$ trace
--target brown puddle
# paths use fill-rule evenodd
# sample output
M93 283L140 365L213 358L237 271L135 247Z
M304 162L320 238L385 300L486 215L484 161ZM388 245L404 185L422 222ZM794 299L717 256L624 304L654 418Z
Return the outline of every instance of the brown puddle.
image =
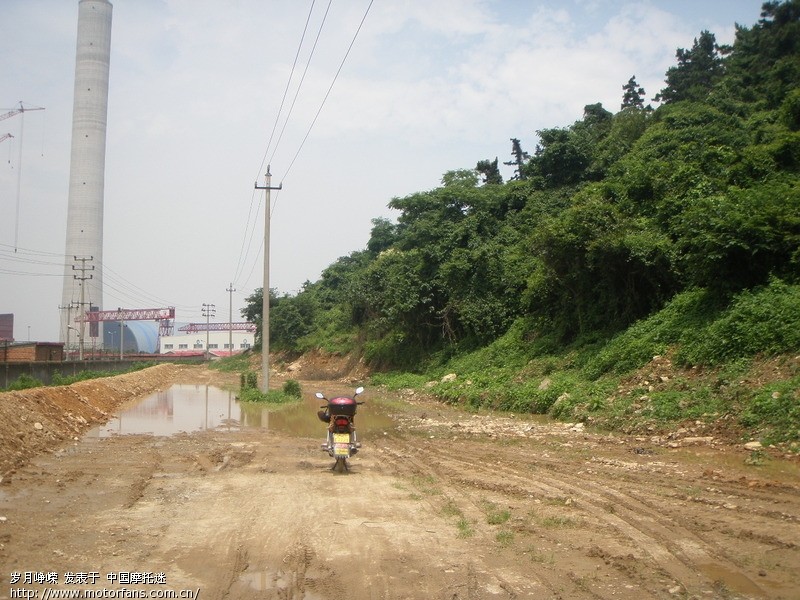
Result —
M212 386L180 384L147 397L119 413L105 424L89 431L86 437L109 437L114 435L141 434L164 436L208 430L225 431L234 431L249 427L278 431L304 437L324 436L326 426L316 417L321 401L308 394L298 403L282 406L254 403L240 403L235 393ZM387 431L395 427L394 421L377 406L368 401L359 409L355 421L359 433Z

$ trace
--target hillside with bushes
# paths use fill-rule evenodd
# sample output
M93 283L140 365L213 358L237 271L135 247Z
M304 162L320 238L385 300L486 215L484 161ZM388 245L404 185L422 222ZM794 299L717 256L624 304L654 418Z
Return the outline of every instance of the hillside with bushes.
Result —
M509 164L514 167L514 179L503 182L496 157L444 175L440 187L389 201L397 220L375 219L367 247L340 258L296 295L271 295L270 337L273 348L301 353L314 348L361 355L376 373L375 380L392 386L421 387L449 402L592 421L612 427L650 431L683 422L726 421L743 436L788 443L800 441L800 105L800 0L763 3L761 18L750 27L738 26L733 46L719 46L712 32L702 31L689 47L676 50L676 64L665 73L665 87L650 100L633 75L622 87L619 110L589 102L576 123L537 131L538 145L528 151L512 139ZM249 298L243 315L260 323L261 290Z

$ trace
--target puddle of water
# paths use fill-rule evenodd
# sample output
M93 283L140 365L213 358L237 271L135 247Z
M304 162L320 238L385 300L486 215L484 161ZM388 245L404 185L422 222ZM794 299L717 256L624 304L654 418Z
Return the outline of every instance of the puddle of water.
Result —
M89 431L86 437L109 437L115 435L138 434L149 434L157 436L168 436L183 432L189 433L206 430L228 431L251 427L275 430L305 437L325 437L325 426L316 416L321 401L310 395L301 402L276 409L267 405L255 403L240 403L233 392L206 385L190 385L180 384L148 396L121 412L105 424ZM357 431L361 434L395 428L392 419L378 408L367 404L359 408L356 418Z
M680 457L682 463L693 464L710 469L722 471L726 477L735 477L744 476L756 479L776 480L786 485L800 485L800 464L786 460L774 460L765 454L763 460L756 464L749 465L746 461L750 455L749 451L741 450L730 452L721 452L715 448L691 447L673 451L676 457Z
M301 575L302 581L298 582L298 573L293 571L275 570L253 572L245 571L240 577L237 583L246 589L260 591L277 591L279 597L295 597L293 593L298 590L299 583L305 584L309 580L322 580L327 576L323 573L318 573L312 569ZM306 590L302 597L306 600L321 600L322 596Z
M726 587L734 589L738 592L759 597L764 597L764 590L756 584L744 574L734 572L719 564L701 564L699 567L701 571L713 581L722 583Z

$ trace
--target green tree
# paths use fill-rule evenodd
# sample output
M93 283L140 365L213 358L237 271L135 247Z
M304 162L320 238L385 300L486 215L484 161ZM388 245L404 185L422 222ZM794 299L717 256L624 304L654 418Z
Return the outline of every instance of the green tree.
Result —
M603 142L611 129L614 116L599 103L585 105L583 118L567 128L557 128L538 130L540 141L536 148L535 154L527 166L527 171L538 187L549 188L576 184L583 181L600 179L603 173L597 169L599 164L596 159L601 150Z
M515 166L515 173L512 179L521 180L526 179L525 166L530 157L528 153L522 150L521 144L519 138L511 138L512 146L512 152L513 160L508 162L502 163L507 166Z
M452 186L459 187L474 187L478 185L478 175L475 170L467 169L459 169L448 171L442 176L441 184L446 187Z
M730 47L717 45L714 34L704 29L699 38L695 38L692 48L688 50L680 48L676 51L677 65L669 68L666 74L666 80L667 86L656 96L655 100L667 103L685 100L702 100L707 97L714 84L720 80L724 73L724 65L723 56L730 51Z
M725 294L765 284L770 276L782 277L794 282L800 281L800 187L797 182L779 178L751 189L732 188L726 193L696 200L680 216L675 228L682 262L690 285L706 287Z
M376 255L392 246L395 242L397 238L397 225L393 223L389 220L384 218L376 218L371 221L373 226L371 232L370 238L367 244L367 249L371 254Z
M255 346L260 347L262 343L263 305L263 288L256 288L252 294L245 299L245 306L241 311L242 316L247 322L256 324ZM270 311L274 305L277 299L277 291L274 289L270 289L269 301Z
M484 160L478 162L475 170L483 176L483 184L502 184L503 180L498 167L498 158L495 158L494 161Z
M575 204L560 214L545 219L531 235L531 255L537 258L525 292L526 307L531 314L546 318L567 339L593 331L609 332L621 329L660 306L676 289L673 265L673 245L652 220L643 218L631 219L602 197L602 187L593 187L581 192Z
M318 308L313 295L307 291L303 291L293 296L287 294L276 299L274 307L270 306L270 343L275 349L298 350L298 343L301 338L311 333L314 329Z
M789 92L800 88L800 15L800 0L791 0L784 2L771 1L763 3L760 21L751 28L737 26L733 52L728 61L728 68L732 76L730 84L731 93L748 102L760 102L770 109L777 108Z
M638 109L644 109L644 104L645 90L636 81L634 74L622 88L624 92L621 107L623 110L627 108Z

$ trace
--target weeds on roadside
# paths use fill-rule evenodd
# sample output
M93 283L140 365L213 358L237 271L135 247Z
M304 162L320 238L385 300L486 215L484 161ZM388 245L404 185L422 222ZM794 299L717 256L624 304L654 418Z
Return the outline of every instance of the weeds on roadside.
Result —
M38 379L27 374L22 374L5 388L0 388L0 391L17 391L39 387L47 387L66 386L77 382L95 379L110 377L138 371L148 368L156 364L152 362L143 362L134 364L130 368L118 371L92 371L86 370L80 371L74 375L66 376L57 371L53 373L49 384L46 384Z
M505 547L509 547L513 543L514 539L514 533L509 530L501 530L495 535L495 539L501 546Z
M800 405L797 392L800 376L793 362L800 343L800 286L773 279L766 285L737 295L722 305L714 294L702 289L690 289L675 296L662 309L610 338L600 334L577 339L566 347L556 335L522 318L513 324L505 334L487 346L470 353L441 356L429 362L422 374L398 373L373 375L373 383L394 389L413 388L438 397L441 401L470 409L484 408L531 413L546 413L557 419L586 422L607 429L629 431L650 427L664 430L688 419L717 419L732 416L731 424L741 425L749 436L768 444L800 442ZM658 379L638 388L630 388L631 378L657 355L667 357L677 370L685 369L686 377L669 373L670 379ZM748 382L758 381L759 362L784 355L790 363L775 382L755 386ZM451 373L457 376L443 381L442 375Z
M240 390L239 401L254 403L258 402L272 404L284 404L297 401L300 398L292 393L287 393L286 389L280 390L269 390L266 394L255 388L250 387Z
M578 526L578 521L573 518L565 516L548 516L546 517L542 517L538 519L538 523L543 527L548 528L570 528Z
M471 524L467 519L462 517L457 523L458 533L458 537L463 538L468 538L473 536L475 532Z
M44 386L43 382L27 374L22 374L14 381L10 383L6 389L6 391L17 391Z
M448 499L445 503L441 509L442 515L446 517L453 517L457 516L459 517L463 517L463 513L452 499Z
M505 509L498 509L494 502L487 501L483 501L483 509L486 516L487 523L491 525L499 525L505 523L510 519L511 515L510 511Z
M240 372L245 371L248 369L251 357L251 352L244 352L210 362L209 367L222 372Z
M767 456L763 451L759 450L752 450L749 455L744 461L745 464L751 466L763 466L764 463Z
M538 550L535 546L531 545L522 551L522 554L527 554L532 562L543 564L547 564L552 565L555 563L554 557L554 553L550 551L549 555L543 552Z
M430 476L414 476L411 480L412 485L421 493L426 496L439 495L443 492L435 485L436 481L434 477Z

